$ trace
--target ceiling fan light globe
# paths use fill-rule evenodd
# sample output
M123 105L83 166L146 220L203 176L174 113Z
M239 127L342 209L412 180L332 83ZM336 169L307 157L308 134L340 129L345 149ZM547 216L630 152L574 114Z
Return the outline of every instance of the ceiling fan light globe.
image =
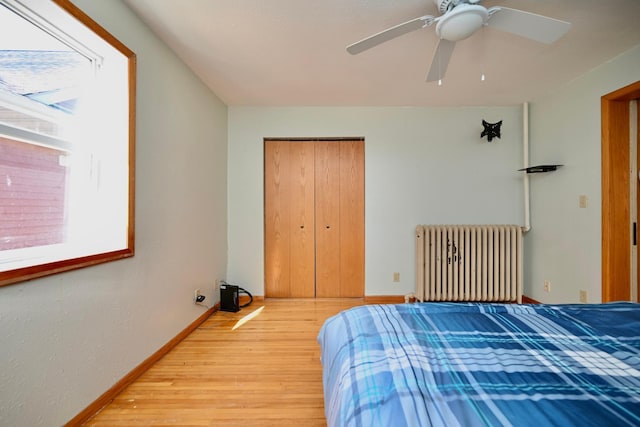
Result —
M451 41L459 41L468 38L485 24L488 18L488 12L486 8L476 5L461 4L446 14L441 17L436 26L436 33L439 38Z

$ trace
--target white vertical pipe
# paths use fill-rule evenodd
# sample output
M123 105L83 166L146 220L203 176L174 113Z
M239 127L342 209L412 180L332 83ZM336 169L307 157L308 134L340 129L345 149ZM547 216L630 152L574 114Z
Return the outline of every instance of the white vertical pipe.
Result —
M523 167L525 168L529 167L529 106L528 102L524 102L523 105ZM523 180L524 204L524 223L523 232L528 232L530 229L530 201L529 178L529 174L525 172Z

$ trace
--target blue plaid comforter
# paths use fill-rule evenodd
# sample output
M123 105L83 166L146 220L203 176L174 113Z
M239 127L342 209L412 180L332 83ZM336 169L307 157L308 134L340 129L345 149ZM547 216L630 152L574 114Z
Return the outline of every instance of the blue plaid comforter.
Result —
M628 303L589 305L509 305L493 304L425 303L421 304L380 305L362 306L347 310L327 320L319 333L323 371L325 410L328 426L450 426L640 426L640 305Z

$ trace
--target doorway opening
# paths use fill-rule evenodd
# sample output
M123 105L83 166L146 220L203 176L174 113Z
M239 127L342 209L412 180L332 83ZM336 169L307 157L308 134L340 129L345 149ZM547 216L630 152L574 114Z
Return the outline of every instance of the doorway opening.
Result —
M601 98L602 167L602 302L637 300L638 290L637 274L632 267L638 263L636 250L632 263L631 249L637 241L637 221L632 215L632 206L637 206L638 196L637 183L638 178L637 170L632 171L633 165L638 163L636 158L632 159L632 151L637 156L637 150L632 150L634 142L638 140L638 115L635 100L640 99L640 81L605 95Z

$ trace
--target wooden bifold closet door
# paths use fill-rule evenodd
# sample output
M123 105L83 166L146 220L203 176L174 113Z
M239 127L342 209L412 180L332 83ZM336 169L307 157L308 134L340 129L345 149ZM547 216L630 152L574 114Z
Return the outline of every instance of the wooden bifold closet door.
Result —
M360 140L324 140L320 141L278 140L265 140L264 172L265 220L265 297L362 297L364 293L364 142Z

